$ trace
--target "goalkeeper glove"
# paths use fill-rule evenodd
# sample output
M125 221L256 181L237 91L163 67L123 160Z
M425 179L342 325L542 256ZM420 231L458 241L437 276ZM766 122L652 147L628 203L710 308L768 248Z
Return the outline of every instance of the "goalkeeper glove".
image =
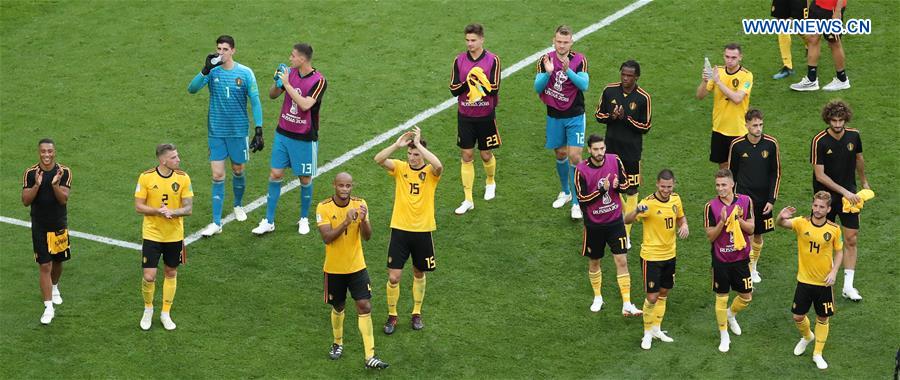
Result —
M263 150L264 146L262 127L258 126L255 129L255 133L253 138L249 146L252 152L257 152Z
M209 75L210 71L215 67L222 65L223 63L221 59L217 59L215 63L213 63L213 58L219 58L218 54L209 54L206 58L204 66L201 72L204 76Z
M283 85L280 75L282 73L287 73L289 70L288 66L282 63L277 68L274 74L273 79L275 81L276 87L280 88L284 86Z

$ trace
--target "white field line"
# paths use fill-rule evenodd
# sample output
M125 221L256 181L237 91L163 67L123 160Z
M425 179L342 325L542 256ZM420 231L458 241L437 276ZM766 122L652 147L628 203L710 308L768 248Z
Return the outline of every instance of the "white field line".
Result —
M69 230L69 235L73 237L81 238L93 241L120 247L128 249L141 251L142 247L140 244L133 243L87 233ZM31 228L31 222L3 216L0 216L0 222L16 225L28 228Z

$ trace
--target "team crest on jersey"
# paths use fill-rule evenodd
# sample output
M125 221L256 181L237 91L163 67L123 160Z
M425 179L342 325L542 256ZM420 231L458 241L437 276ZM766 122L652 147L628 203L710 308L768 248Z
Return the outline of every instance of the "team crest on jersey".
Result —
M419 179L423 181L424 181L426 177L426 173L424 172L420 172L418 175Z
M761 155L763 158L767 158L769 156L769 152L767 150L763 150L761 153Z
M653 281L650 281L648 284L648 288L653 288L655 284Z
M635 102L631 102L629 105L629 109L632 111L635 111L637 107L636 103Z
M823 237L826 242L830 241L830 240L832 236L829 232L826 232L823 236Z
M847 148L849 151L853 151L854 149L854 144L852 143L848 143Z
M173 182L171 186L173 191L178 192L180 186L177 182Z
M672 205L672 209L673 213L677 215L677 207L676 205Z
M732 78L732 86L736 89L738 87L739 83L738 79L734 78L733 80Z
M240 78L236 78L235 80L235 84L237 87L241 87L243 84L243 80Z

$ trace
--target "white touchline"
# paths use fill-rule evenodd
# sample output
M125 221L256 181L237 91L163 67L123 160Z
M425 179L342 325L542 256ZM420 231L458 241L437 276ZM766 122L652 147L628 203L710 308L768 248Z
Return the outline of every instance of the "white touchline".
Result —
M92 234L69 230L69 235L71 236L120 247L140 251L143 247L139 244L133 243L105 237ZM0 216L0 222L16 225L28 228L31 228L31 222L8 217Z
M456 98L451 98L439 104L423 111L412 118L394 128L382 133L320 167L313 178L328 172L400 133L440 112L452 107L456 102ZM578 32L572 37L576 41L612 23L651 2L654 0L638 0L598 22L587 27ZM77 237L130 249L141 250L141 245L96 235L74 231L70 231L71 235ZM553 51L552 46L535 53L519 61L501 72L501 78L505 78L535 62L543 55ZM244 206L244 210L248 213L266 204L268 196L264 195ZM29 227L32 225L26 221L0 216L0 222ZM296 188L300 185L299 179L294 179L280 189L282 195ZM200 230L185 238L185 245L191 244L201 238ZM232 213L222 219L222 225L226 224L234 220L234 214Z

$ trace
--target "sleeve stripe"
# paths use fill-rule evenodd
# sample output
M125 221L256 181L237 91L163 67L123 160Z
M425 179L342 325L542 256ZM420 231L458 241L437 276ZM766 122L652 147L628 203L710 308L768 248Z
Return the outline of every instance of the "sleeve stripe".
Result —
M461 79L459 83L454 83L454 80L458 79L458 67L457 65L458 57L454 58L453 65L452 65L450 82L449 87L451 91L456 90L462 87L463 84Z
M23 176L23 189L27 187L27 181L29 173L36 170L38 168L38 164L36 164L26 169L26 170Z
M493 77L491 81L493 90L498 90L500 85L501 75L501 65L500 58L494 54Z
M813 138L811 148L810 161L812 165L816 165L817 159L817 146L820 140L827 132L828 131L824 130L820 132Z
M636 127L649 130L651 128L652 118L651 96L645 91L641 87L637 87L637 92L642 95L643 95L646 101L646 123L639 123L630 118L629 118Z
M772 195L773 198L777 199L779 193L780 187L781 175L782 169L780 157L780 147L778 141L774 137L764 134L762 138L769 140L774 144L775 148L775 155L777 171L776 178L774 186L774 191Z
M582 173L576 167L575 172L575 181L574 181L576 197L581 202L587 202L591 201L600 196L599 188L588 195L582 196L582 191L580 179Z
M315 101L318 101L327 84L326 80L323 75L318 83L311 96L317 100Z

